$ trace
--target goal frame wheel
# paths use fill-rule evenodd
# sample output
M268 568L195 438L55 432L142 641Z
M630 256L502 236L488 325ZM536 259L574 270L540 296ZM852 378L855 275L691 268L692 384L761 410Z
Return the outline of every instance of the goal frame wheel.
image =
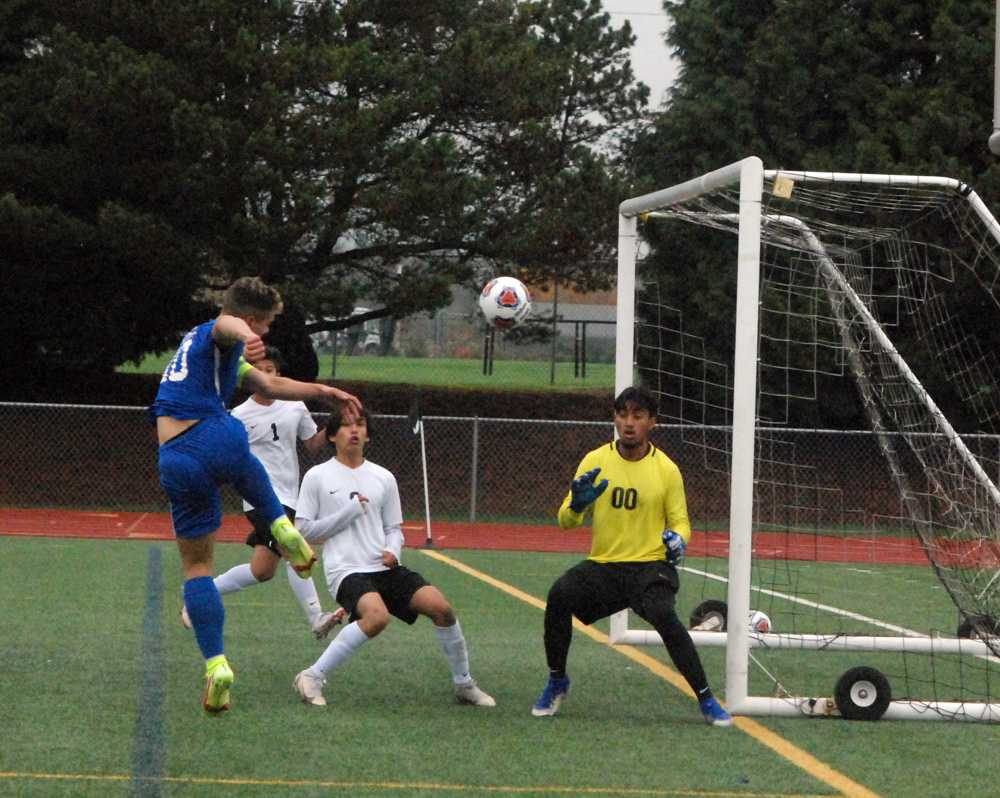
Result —
M891 686L888 679L877 669L866 666L857 666L846 671L837 681L834 693L834 701L841 716L849 720L859 720L872 721L880 719L888 708L891 701Z

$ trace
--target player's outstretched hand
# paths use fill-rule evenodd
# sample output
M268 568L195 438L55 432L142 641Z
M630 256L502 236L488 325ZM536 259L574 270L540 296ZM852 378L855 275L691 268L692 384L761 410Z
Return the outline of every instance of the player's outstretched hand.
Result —
M670 529L665 529L662 536L665 547L667 561L673 565L677 565L683 560L686 550L686 544L683 537L678 533Z
M605 479L595 485L595 480L601 469L594 468L573 480L571 484L571 499L570 508L575 512L581 512L598 498L606 489L609 481Z
M333 386L329 386L323 385L323 396L329 400L341 402L344 406L350 416L356 417L360 414L362 407L361 401L355 396Z

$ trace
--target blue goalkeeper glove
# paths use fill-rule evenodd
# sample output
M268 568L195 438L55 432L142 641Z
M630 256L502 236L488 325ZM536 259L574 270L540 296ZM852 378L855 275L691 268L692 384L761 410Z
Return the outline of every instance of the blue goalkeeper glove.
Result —
M670 529L665 529L662 535L663 542L665 546L666 558L669 563L676 566L682 561L685 555L686 547L686 543L683 537L678 533Z
M609 481L605 479L595 485L595 480L601 469L596 467L573 480L571 484L571 496L570 509L577 513L581 512L598 498L606 489Z

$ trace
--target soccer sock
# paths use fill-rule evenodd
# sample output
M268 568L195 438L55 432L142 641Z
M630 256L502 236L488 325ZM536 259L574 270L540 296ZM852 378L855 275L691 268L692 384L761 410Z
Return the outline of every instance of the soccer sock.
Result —
M286 560L286 573L289 584L298 602L306 615L311 625L321 613L322 609L316 588L312 578L304 579L298 576L291 564Z
M240 565L235 566L219 576L215 577L214 582L218 592L222 595L238 591L250 586L258 584L258 580L254 576L249 563L245 563Z
M328 646L316 662L311 666L311 670L323 676L344 662L364 643L369 640L356 621L345 626L332 642Z
M442 649L448 661L454 684L465 684L473 680L470 674L468 648L458 620L451 626L445 627L433 626L434 630L439 640Z
M221 597L211 577L204 576L190 579L184 583L184 600L197 642L203 656L207 660L223 654L223 631L225 612Z

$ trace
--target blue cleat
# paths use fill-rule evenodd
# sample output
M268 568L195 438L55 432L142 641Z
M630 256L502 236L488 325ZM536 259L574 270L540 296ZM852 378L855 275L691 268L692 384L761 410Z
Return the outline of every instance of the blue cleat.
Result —
M568 676L558 678L550 676L547 684L539 698L532 708L532 715L537 717L552 716L558 711L562 701L568 693L570 686L570 680Z
M700 709L705 720L709 724L715 726L728 727L732 725L732 718L729 714L712 695L700 701Z

